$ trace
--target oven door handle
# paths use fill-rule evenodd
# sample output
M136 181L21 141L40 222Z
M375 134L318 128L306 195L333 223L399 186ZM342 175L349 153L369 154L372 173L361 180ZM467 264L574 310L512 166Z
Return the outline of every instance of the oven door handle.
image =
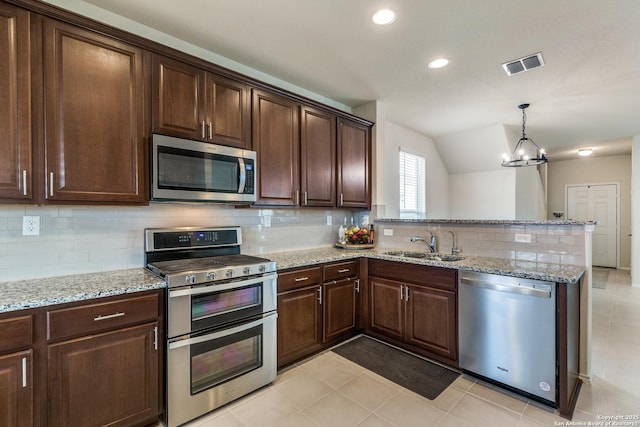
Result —
M211 286L207 286L195 288L191 288L176 290L169 290L169 298L202 294L242 287L258 283L276 279L278 274L274 273L252 279L237 281L229 283Z
M248 323L242 324L235 327L205 335L169 343L169 350L171 350L195 344L218 339L238 333L247 330L265 323L266 318L273 316L277 316L277 313L273 312L268 314L263 315L263 317Z

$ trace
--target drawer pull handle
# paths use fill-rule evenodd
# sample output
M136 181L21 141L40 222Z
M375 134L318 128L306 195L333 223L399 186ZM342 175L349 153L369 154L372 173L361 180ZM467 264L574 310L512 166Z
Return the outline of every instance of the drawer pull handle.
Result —
M298 278L294 278L295 282L299 282L308 280L310 278L306 277L300 277Z
M350 269L348 268L344 269L340 269L339 268L338 273L345 273L350 271Z
M102 315L98 316L93 319L95 321L101 321L111 319L113 318L125 316L125 312L118 312L108 315Z

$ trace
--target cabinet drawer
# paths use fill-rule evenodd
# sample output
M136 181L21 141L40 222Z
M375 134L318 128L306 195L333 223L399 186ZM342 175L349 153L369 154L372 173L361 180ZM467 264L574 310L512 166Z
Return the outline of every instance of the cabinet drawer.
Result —
M97 332L143 322L156 320L158 316L158 294L129 298L108 302L55 310L47 312L47 339L52 340Z
M368 265L368 275L378 277L401 281L407 283L417 284L435 288L456 291L457 289L457 270L439 267L392 261L370 259Z
M32 345L32 316L28 316L24 316L0 320L0 352L22 347L27 347Z
M278 278L278 292L282 292L321 283L321 267L314 267L312 268L299 269L283 273L279 273Z
M323 267L324 273L324 282L336 280L337 281L348 277L352 277L358 275L358 261L351 261L345 262L326 265Z

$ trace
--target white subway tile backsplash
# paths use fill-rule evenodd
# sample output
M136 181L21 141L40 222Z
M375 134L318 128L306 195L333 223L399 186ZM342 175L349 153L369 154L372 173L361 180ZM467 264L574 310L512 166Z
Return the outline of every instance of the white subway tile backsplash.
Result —
M443 223L441 224L428 224L427 229L436 235L438 243L438 251L447 253L451 250L452 240L449 230L453 231L456 236L456 246L461 249L463 255L493 257L497 258L579 265L585 265L585 227L579 226L517 225L491 224L484 225L468 224L456 225ZM382 233L377 234L377 243L379 247L386 248L411 249L407 242L407 236L417 235L426 237L425 224L385 223L383 228L394 228L394 236L386 236ZM532 243L525 243L515 242L515 233L520 234L524 233L532 235Z
M336 241L338 228L346 217L349 224L352 216L357 224L361 224L363 212L326 209L269 209L235 208L231 206L219 205L152 203L149 207L35 206L0 206L0 281L13 280L140 267L144 266L144 228L156 228L180 226L241 226L243 230L243 253L254 254L302 249L333 245ZM24 215L41 216L41 236L22 236L22 219ZM262 218L268 215L272 221L271 227L262 227ZM332 226L327 226L327 216L332 216Z

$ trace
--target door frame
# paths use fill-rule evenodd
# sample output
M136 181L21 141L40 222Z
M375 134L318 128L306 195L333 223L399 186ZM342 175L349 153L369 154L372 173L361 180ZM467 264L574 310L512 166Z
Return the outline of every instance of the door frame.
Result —
M620 231L621 227L620 220L620 184L619 180L614 182L601 182L585 183L565 184L564 193L564 204L565 220L568 212L568 188L571 187L597 186L606 185L615 185L616 189L616 269L620 269L621 248L620 245Z

